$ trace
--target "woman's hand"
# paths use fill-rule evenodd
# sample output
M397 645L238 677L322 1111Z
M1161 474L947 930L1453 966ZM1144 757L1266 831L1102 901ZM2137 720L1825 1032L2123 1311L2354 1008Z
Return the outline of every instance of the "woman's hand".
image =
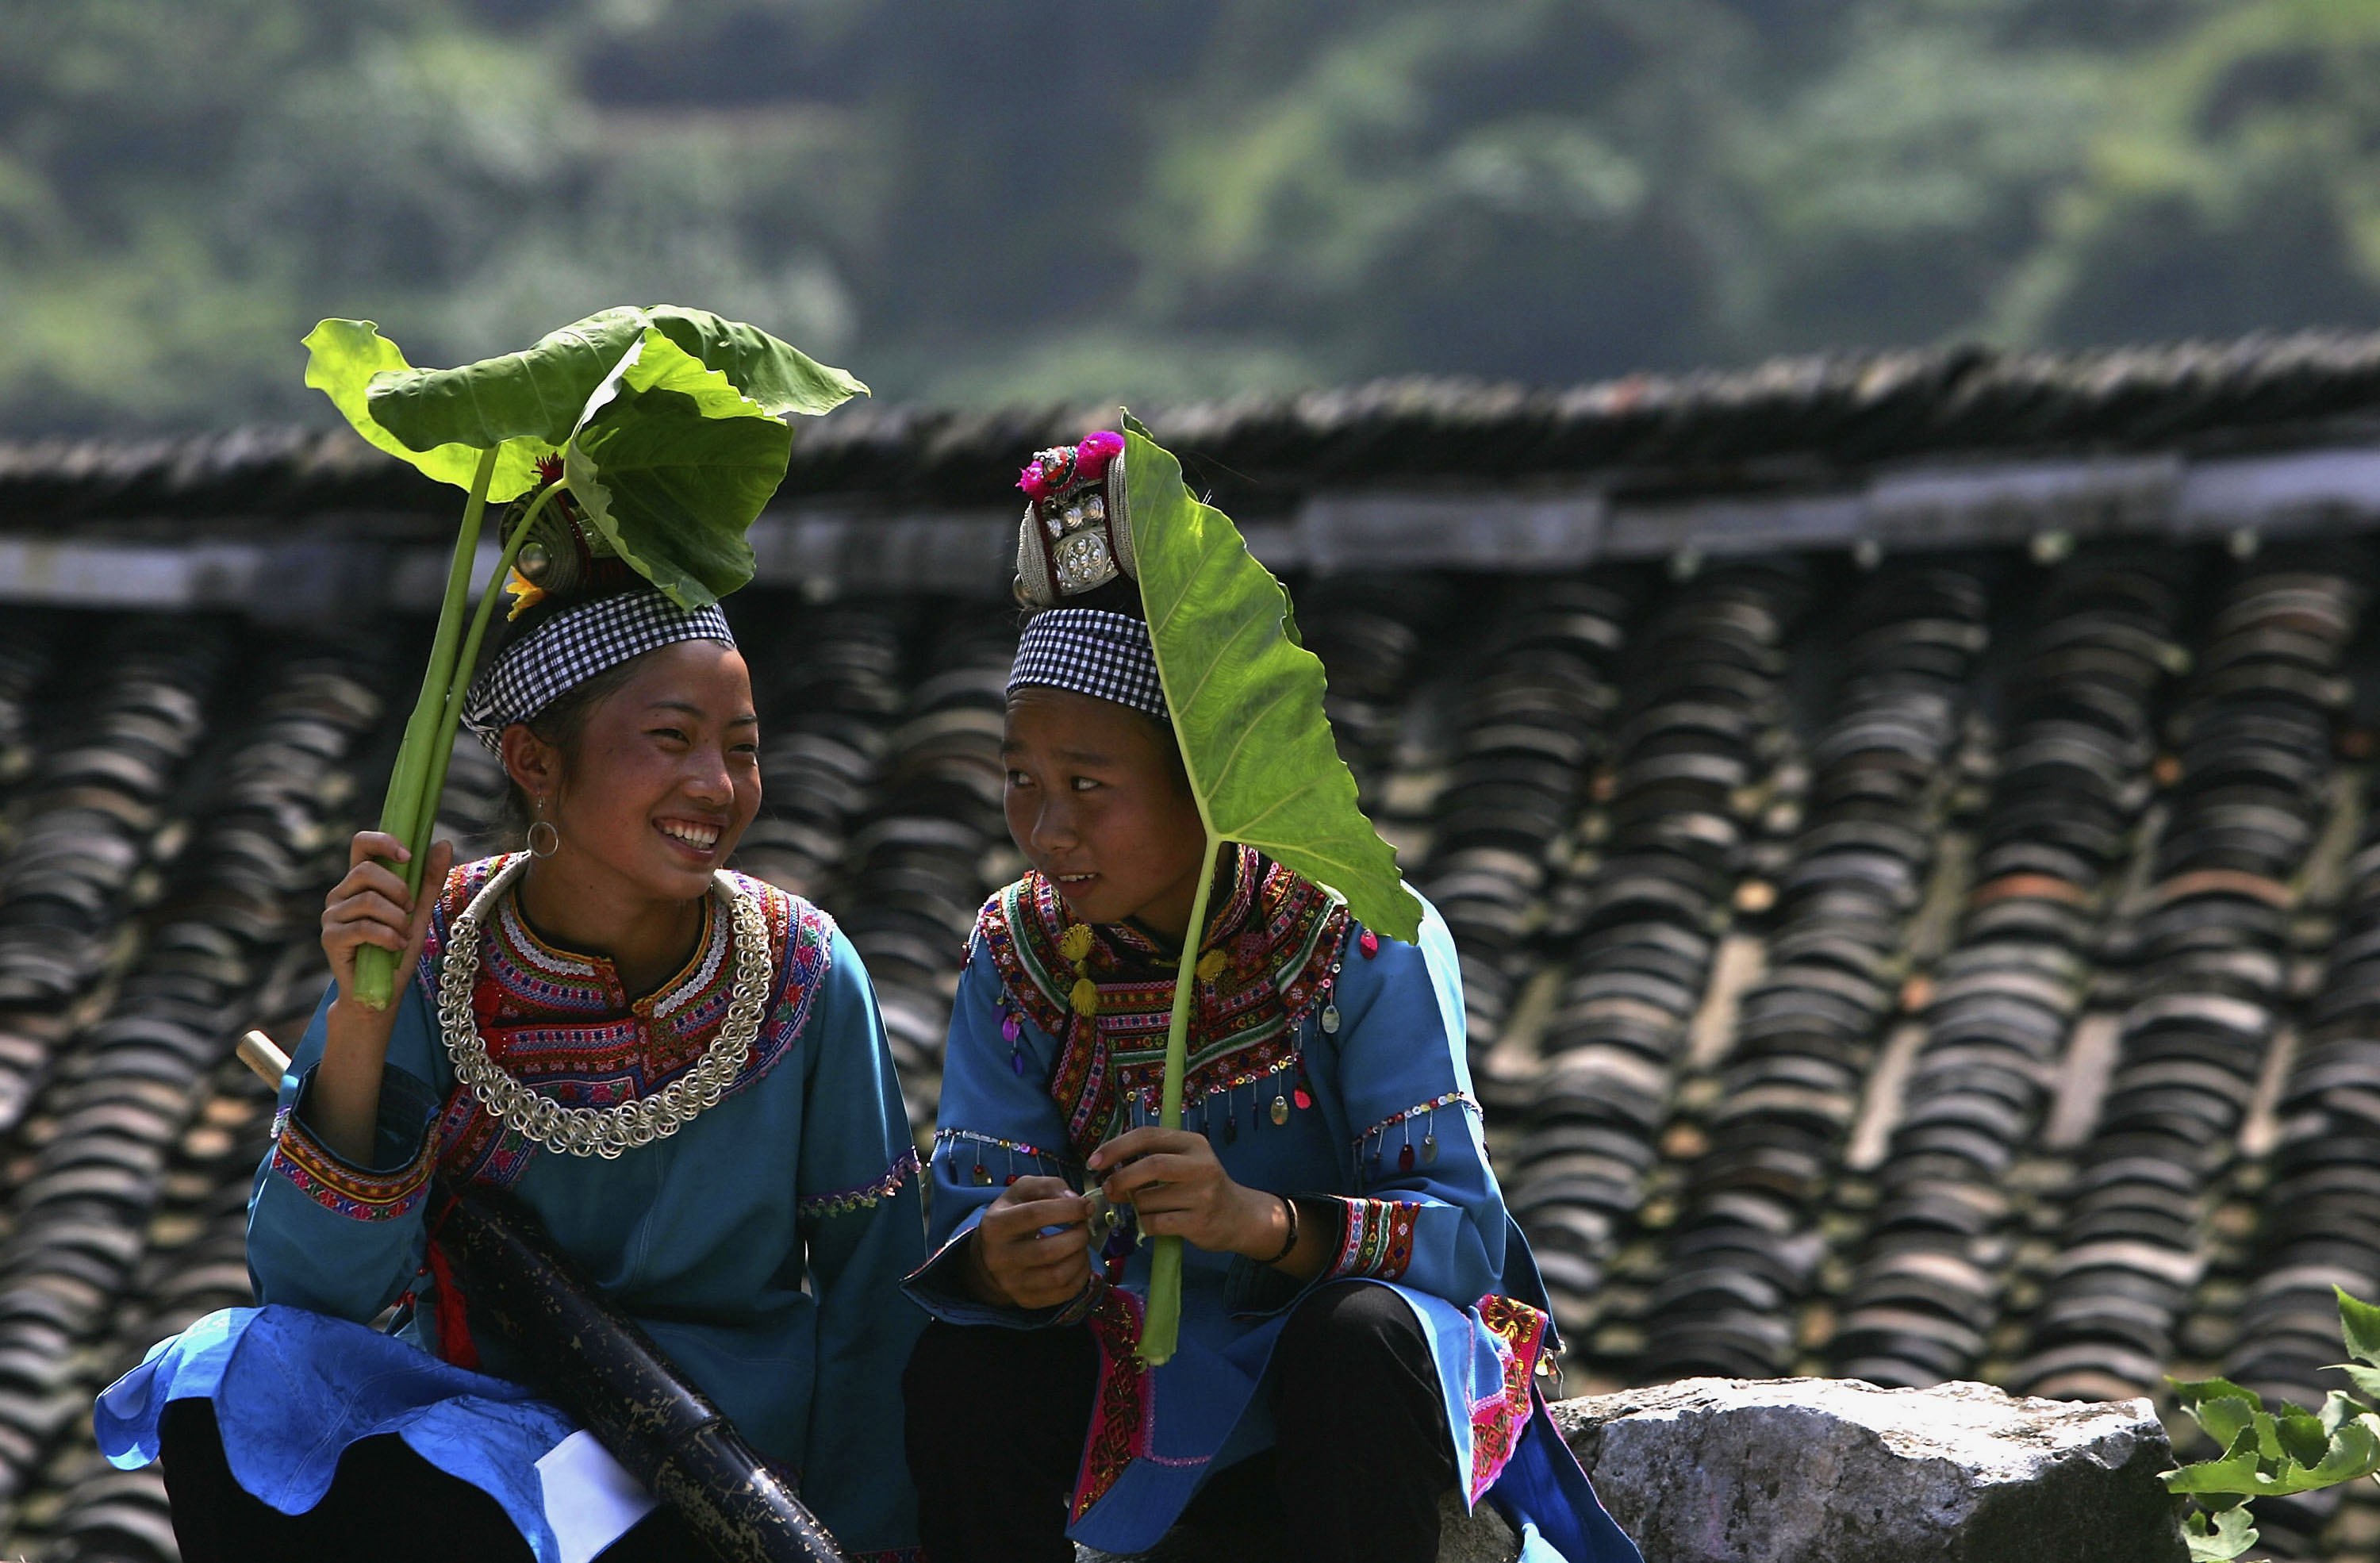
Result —
M987 1209L971 1239L973 1289L988 1302L1030 1310L1057 1307L1075 1300L1088 1283L1091 1272L1087 1227L1091 1203L1055 1177L1026 1176L1008 1185Z
M322 943L338 984L341 1004L354 1010L355 953L362 945L374 945L398 953L399 988L418 960L424 941L431 910L444 881L453 855L452 843L442 842L432 847L422 877L423 893L417 898L408 897L402 875L380 860L385 859L402 866L411 854L394 835L369 830L356 834L351 843L349 871L328 894L322 920Z
M1098 1148L1087 1160L1092 1171L1104 1174L1104 1188L1111 1201L1134 1206L1141 1230L1154 1236L1174 1236L1203 1251L1236 1254L1265 1262L1279 1254L1289 1229L1285 1200L1281 1196L1238 1184L1226 1173L1204 1134L1146 1126L1123 1134Z
M322 921L322 942L338 984L338 996L328 1011L323 1055L314 1075L309 1123L334 1153L358 1166L370 1166L381 1082L398 1003L376 1011L354 1000L356 951L368 943L398 952L397 994L401 996L422 950L431 911L441 892L453 854L452 843L439 842L431 850L419 896L408 899L402 876L375 859L385 857L402 863L410 854L392 834L365 830L352 838L349 872L328 895Z

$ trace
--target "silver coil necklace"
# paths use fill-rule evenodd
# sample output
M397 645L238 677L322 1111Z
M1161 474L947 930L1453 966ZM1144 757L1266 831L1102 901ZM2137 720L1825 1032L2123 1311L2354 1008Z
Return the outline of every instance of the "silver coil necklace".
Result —
M442 955L437 998L440 1029L455 1076L492 1117L535 1144L563 1154L616 1158L625 1151L670 1136L718 1102L750 1056L773 975L760 898L742 890L724 870L715 872L711 891L730 914L735 976L729 1007L720 1031L693 1067L658 1093L604 1109L567 1108L528 1086L492 1059L478 1028L472 1000L480 964L480 940L485 921L530 860L519 853L492 876L449 927Z

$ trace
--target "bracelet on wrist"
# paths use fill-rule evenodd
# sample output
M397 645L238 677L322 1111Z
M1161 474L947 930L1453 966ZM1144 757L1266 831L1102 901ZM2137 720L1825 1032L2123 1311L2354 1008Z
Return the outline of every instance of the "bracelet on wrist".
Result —
M1278 1266L1289 1257L1297 1245L1300 1236L1298 1209L1294 1200L1287 1196L1276 1195L1281 1201L1287 1216L1287 1235L1280 1251L1261 1262L1268 1266Z

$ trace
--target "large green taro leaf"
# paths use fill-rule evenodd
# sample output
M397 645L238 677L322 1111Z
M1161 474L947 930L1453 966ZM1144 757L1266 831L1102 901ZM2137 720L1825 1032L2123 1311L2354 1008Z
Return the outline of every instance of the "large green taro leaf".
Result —
M770 415L822 414L868 388L844 371L823 366L762 330L696 309L664 304L647 309L625 307L604 310L554 331L528 349L447 370L415 370L374 382L368 394L372 417L414 450L456 442L479 448L524 436L557 447L568 439L589 398L641 334L654 326L705 367L722 372L733 387Z
M647 329L587 401L584 418L564 452L567 489L623 558L683 607L702 607L749 581L756 563L745 533L783 479L792 447L790 428L675 344L658 326Z
M651 324L708 368L721 371L747 398L773 416L822 415L856 394L868 394L868 387L845 370L820 364L791 345L757 328L698 309L671 305L656 305L648 311Z
M649 324L644 309L617 306L550 332L528 348L448 369L412 370L374 380L367 394L372 418L408 447L419 450L454 442L482 450L517 438L540 442L551 451L568 440L590 395Z
M432 439L413 446L381 422L370 395L374 380L417 376L396 345L380 334L376 322L335 318L322 320L303 341L310 353L304 382L324 393L360 436L373 446L411 465L433 479L470 490L480 454L496 442L476 442L467 438ZM528 491L537 482L536 459L557 449L586 397L582 391L558 434L549 441L504 440L490 488L490 497L500 503Z
M1293 639L1285 589L1249 552L1231 519L1190 494L1176 458L1128 422L1125 453L1129 519L1143 604L1186 771L1211 838L1254 845L1297 873L1336 891L1366 927L1409 942L1419 935L1421 903L1402 881L1394 854L1361 811L1355 782L1337 751L1324 709L1325 672L1320 660Z
M370 322L325 321L310 338L340 349L334 358L318 349L307 379L326 391L368 441L443 479L468 486L475 452L493 447L503 451L490 497L504 502L535 487L535 462L568 441L592 394L648 329L656 326L685 352L725 376L735 388L769 415L822 414L868 388L845 371L820 364L767 332L693 308L662 305L609 309L553 331L526 349L449 369L414 370Z

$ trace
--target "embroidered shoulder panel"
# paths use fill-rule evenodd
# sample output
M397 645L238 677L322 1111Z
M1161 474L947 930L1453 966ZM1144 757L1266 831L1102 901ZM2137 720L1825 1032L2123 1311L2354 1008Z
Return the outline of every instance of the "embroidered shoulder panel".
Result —
M983 908L975 931L997 968L1010 1012L1059 1039L1060 1051L1050 1091L1066 1116L1070 1142L1083 1157L1127 1122L1126 1104L1138 1100L1153 1113L1161 1081L1176 969L1149 940L1128 927L1074 923L1054 884L1036 871L998 892ZM1242 846L1231 893L1214 915L1196 988L1184 1098L1195 1101L1296 1066L1299 1024L1329 1000L1351 925L1342 901L1312 882Z
M706 927L686 969L652 994L631 1000L607 962L560 950L537 938L508 898L482 934L473 1010L492 1059L533 1088L565 1107L601 1109L655 1095L695 1066L725 1021L733 991L732 921L713 901L706 902ZM822 910L760 881L735 875L740 891L759 893L771 947L773 986L763 1022L748 1060L726 1090L731 1096L764 1075L798 1038L831 963L834 923ZM452 1091L436 1126L441 1167L451 1178L508 1185L517 1180L535 1156L535 1145L494 1121L468 1091ZM492 859L456 869L432 915L419 978L433 991L446 928L504 860Z

